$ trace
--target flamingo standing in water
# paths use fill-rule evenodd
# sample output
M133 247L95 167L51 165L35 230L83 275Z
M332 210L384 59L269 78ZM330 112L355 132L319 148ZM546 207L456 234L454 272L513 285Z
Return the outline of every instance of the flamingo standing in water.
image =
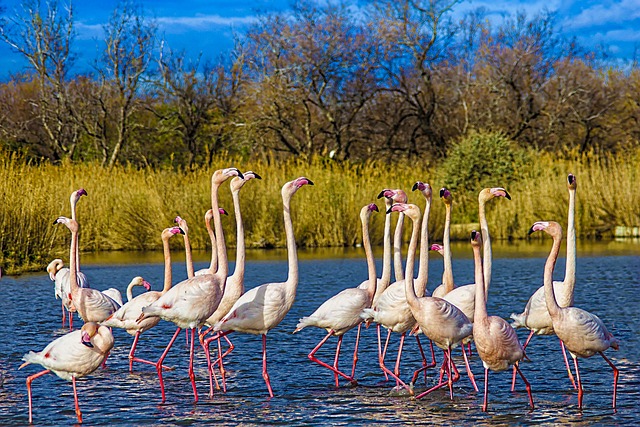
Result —
M565 275L564 282L554 281L553 286L558 299L558 304L562 307L572 306L574 301L574 290L576 279L576 244L575 221L575 200L577 181L573 174L569 174L567 178L569 194ZM541 286L530 298L522 314L513 313L510 317L515 321L511 324L515 328L526 328L531 331L524 345L525 350L534 335L554 335L552 320L547 309L545 298L544 286ZM559 340L569 378L574 388L577 388L573 375L570 368L563 341ZM512 378L512 392L515 387L515 369Z
M20 369L31 363L39 364L43 366L45 370L27 377L26 382L28 392L29 414L29 423L32 423L32 401L31 384L33 380L46 374L52 372L63 379L72 381L76 413L78 422L82 424L82 414L79 407L76 385L76 379L92 373L101 365L114 345L114 340L110 329L93 322L87 322L78 330L70 332L56 339L50 343L40 352L31 351L23 356L24 363L18 368Z
M206 354L208 358L210 386L210 398L213 394L212 371L213 368L210 360L209 351L209 345L216 338L213 337L203 340L203 338L223 316L227 314L231 308L244 292L244 278L246 253L245 248L244 229L241 212L240 205L239 193L245 184L252 179L262 179L260 175L252 171L243 172L243 178L237 177L233 178L230 183L236 222L236 260L233 274L227 278L224 293L219 305L215 312L205 321L205 325L211 327L200 336ZM218 361L221 373L223 389L226 393L226 372L223 365L223 358L229 354L235 347L226 335L225 338L229 346L226 352L222 353L220 338L217 339L218 343Z
M181 329L191 329L191 336L189 366L189 375L194 395L194 402L198 402L198 396L193 368L194 346L194 336L196 328L200 328L204 322L216 309L222 297L227 274L227 256L218 203L218 190L221 184L233 176L242 176L241 172L234 167L215 171L211 179L211 196L220 265L216 274L207 274L186 279L171 288L155 302L146 307L142 307L142 313L137 322L141 322L146 318L156 316L176 324L177 328L169 343L157 362L156 367L159 379L163 404L166 400L162 372L162 364L179 333Z
M134 336L134 339L128 356L129 362L129 370L131 373L134 361L154 365L157 363L135 357L135 352L140 334L151 328L156 326L160 321L160 317L149 317L140 322L136 322L142 313L142 308L151 304L157 300L171 288L172 274L169 241L170 237L183 232L179 227L171 227L163 230L161 237L163 245L164 259L164 286L162 291L149 291L132 298L131 289L127 289L128 302L106 320L101 325L112 327L118 327L126 330L126 332ZM147 282L143 281L142 285L150 286Z
M406 302L409 307L415 322L419 324L421 332L425 334L432 342L445 351L445 359L443 363L443 368L448 374L448 382L442 382L415 397L419 399L439 388L449 385L451 399L453 399L453 390L452 383L460 377L452 361L451 349L459 344L472 333L472 325L468 318L456 307L443 299L423 296L417 293L414 286L412 274L419 235L421 227L421 221L420 208L413 204L396 204L391 207L391 212L405 212L405 215L413 221L411 239L407 256L407 275L403 284L405 293ZM465 352L463 352L468 375L475 389L477 389ZM430 198L429 196L426 211L430 211ZM428 213L424 219L428 221ZM427 248L429 242L424 242ZM455 377L451 373L455 373Z
M62 223L68 227L71 232L70 267L69 275L70 291L71 300L80 317L86 322L102 322L119 309L120 305L107 295L95 289L89 288L80 288L78 282L76 265L78 246L78 239L79 225L76 220L61 216L54 223Z
M376 290L377 278L374 258L369 235L369 222L372 212L378 212L378 206L373 203L361 208L360 217L362 223L363 241L367 262L369 279L367 288L358 287L345 289L324 302L316 311L309 316L301 318L294 331L295 333L308 326L314 326L327 330L328 334L320 342L307 356L310 360L334 372L336 387L339 387L339 375L351 383L355 383L354 372L349 376L338 369L339 354L344 334L355 327L361 324L363 320L360 315L364 309L370 307ZM334 335L338 337L335 357L333 367L315 357L316 352L325 344L330 337ZM354 358L354 371L355 369L355 356Z
M55 282L55 293L56 299L60 298L62 306L62 325L64 328L65 318L65 310L69 312L69 329L73 330L73 315L72 313L76 311L71 302L70 296L69 269L64 267L64 262L60 259L54 259L47 267L47 271L51 280ZM87 196L87 192L82 188L72 192L70 197L71 215L72 219L77 220L76 215L76 206L82 195ZM87 277L80 270L79 252L76 256L76 263L78 283L80 287L85 288L90 287Z
M263 362L262 375L265 381L270 397L274 397L267 369L267 359L266 334L282 321L291 308L295 300L298 281L298 264L297 251L290 211L290 203L293 195L304 185L313 185L312 181L304 177L300 177L284 184L281 191L283 202L283 209L287 248L289 273L286 282L262 284L246 292L239 298L231 309L214 327L214 331L221 331L220 337L234 331L262 335L262 348Z
M618 341L607 329L602 321L595 315L577 307L562 307L557 303L553 282L553 272L560 248L562 237L562 227L556 222L535 222L528 232L544 231L553 237L553 245L545 265L544 274L544 292L548 311L553 323L553 328L559 339L563 341L565 346L573 358L576 372L578 395L578 408L583 408L583 387L578 365L578 357L587 358L599 353L605 361L612 369L614 374L613 389L613 408L616 409L616 396L619 371L611 361L604 355L604 351L610 348L618 349Z
M503 319L497 316L488 316L486 306L486 291L484 287L484 278L480 247L482 242L480 233L474 230L471 234L471 242L474 254L475 276L476 285L475 292L475 311L473 327L473 336L477 351L482 361L485 371L484 382L484 398L482 410L486 412L488 404L488 377L489 369L496 371L504 371L512 364L525 383L531 408L535 408L530 385L519 368L519 362L525 355L524 350L518 339L514 329Z

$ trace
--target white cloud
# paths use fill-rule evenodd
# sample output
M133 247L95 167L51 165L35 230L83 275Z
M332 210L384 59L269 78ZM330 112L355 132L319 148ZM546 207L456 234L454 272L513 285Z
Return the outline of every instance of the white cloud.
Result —
M173 27L179 27L193 29L197 29L208 28L212 26L224 26L247 25L256 22L256 16L250 16L225 17L218 15L195 15L197 16L183 17L172 17L168 16L158 17L155 20L163 29L168 30Z
M629 21L640 18L640 0L622 0L618 2L609 2L606 4L598 4L583 10L574 17L567 17L565 24L567 28L575 29L586 28L597 26L622 24Z

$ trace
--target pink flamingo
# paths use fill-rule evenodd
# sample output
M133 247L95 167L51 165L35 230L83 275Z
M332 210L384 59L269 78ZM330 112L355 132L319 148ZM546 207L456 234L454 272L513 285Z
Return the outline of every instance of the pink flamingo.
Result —
M415 320L419 325L421 330L432 342L445 351L445 359L443 363L443 368L448 374L448 382L443 382L414 397L419 399L439 388L449 385L451 399L453 399L453 390L452 383L459 378L459 374L452 362L451 349L461 343L463 339L471 335L472 325L468 318L454 305L440 298L428 297L417 293L414 286L412 274L419 235L421 227L421 221L420 208L413 204L394 204L391 209L392 212L402 212L413 221L412 233L407 258L407 277L403 283L406 301ZM468 375L474 388L478 390L465 353L463 352ZM424 220L428 222L431 198L429 196ZM422 242L428 247L428 242ZM428 234L424 237L428 239Z
M70 266L69 279L71 300L79 315L85 322L102 322L121 307L119 304L107 295L95 289L89 288L80 288L78 282L76 265L78 246L78 237L79 225L76 220L61 216L54 223L64 223L71 232Z
M575 197L577 185L577 180L573 174L569 174L567 178L568 183L569 197L565 275L564 281L553 281L554 292L557 296L559 305L563 307L572 306L574 301L574 290L576 279L576 250L575 217ZM510 317L515 321L511 324L515 328L529 328L530 333L524 345L525 350L534 335L553 335L554 331L552 321L548 311L545 299L544 286L540 286L530 298L522 314L513 313ZM574 388L577 388L564 347L564 343L560 339L560 344L569 378ZM512 392L515 388L515 369L512 378Z
M215 312L205 321L205 325L211 328L201 335L201 342L203 338L223 316L227 314L231 308L244 292L244 279L246 252L245 248L244 229L241 212L240 205L239 193L245 184L252 179L262 179L260 175L252 171L243 172L243 178L237 177L233 178L230 183L236 222L236 262L233 274L227 278L224 293L222 299ZM234 346L227 336L223 336L229 346L226 352L222 353L220 338L217 339L218 343L218 352L219 356L217 360L220 366L223 388L226 393L226 372L222 361L234 348ZM205 353L209 355L209 345L215 338L214 336L203 341L203 345L205 349ZM213 394L212 371L211 362L209 357L210 398Z
M339 375L352 383L356 383L355 376L355 354L351 377L338 369L338 360L343 337L346 332L361 324L363 320L360 315L364 309L370 307L376 290L377 278L374 258L369 235L369 222L372 212L379 212L377 204L371 203L360 210L360 218L362 223L363 241L367 262L369 279L367 288L347 288L327 300L309 316L301 318L294 331L295 333L308 326L314 326L327 330L327 334L313 350L309 353L308 358L312 361L334 372L336 387L339 387ZM315 357L316 352L324 345L331 336L337 336L338 340L333 367ZM355 352L357 353L357 340Z
M179 227L171 227L163 230L161 237L163 245L164 257L164 286L162 291L152 291L148 290L149 283L143 280L141 284L149 291L132 298L131 283L127 290L128 302L101 324L110 327L118 327L126 330L126 332L134 336L134 339L128 356L129 362L129 371L132 372L133 362L137 362L155 365L157 363L135 357L135 352L140 334L156 326L160 322L160 317L148 317L140 322L136 322L142 313L142 308L151 304L157 300L171 288L172 274L169 241L170 237L183 232Z
M214 327L214 331L223 331L218 335L222 336L234 331L262 335L262 352L263 360L262 375L265 381L270 397L274 397L267 369L266 334L282 321L292 306L295 298L298 281L298 262L296 245L293 226L290 213L290 202L293 195L304 185L313 185L312 181L304 177L300 177L284 184L281 191L283 202L283 210L287 247L289 272L286 282L262 284L246 292L239 298L231 309Z
M213 274L217 271L218 257L216 247L216 240L214 231L211 225L211 222L213 218L213 210L209 209L205 214L205 225L210 239L212 250L210 265L208 268L204 268L197 271L195 271L194 275ZM219 208L220 215L228 215L228 212L224 208Z
M488 404L488 375L489 369L496 371L504 371L512 364L525 383L531 408L535 408L530 385L521 371L518 365L525 355L524 350L518 339L514 329L503 319L497 316L488 316L486 306L486 291L484 285L484 278L482 260L480 254L480 248L482 241L481 234L474 230L470 233L474 256L476 289L475 287L475 311L473 327L473 335L476 348L485 368L484 389L484 398L482 410L486 412Z
M79 407L76 385L76 379L91 374L101 365L114 345L114 340L110 329L93 322L87 322L78 330L70 332L56 339L50 343L40 352L31 351L23 356L24 363L18 368L20 369L31 363L39 364L43 366L45 370L27 377L26 382L28 392L29 414L29 423L32 423L32 401L31 384L33 380L50 372L54 373L59 377L72 382L76 413L78 422L82 424L82 414Z
M163 404L166 400L162 372L162 364L179 333L181 329L191 329L191 338L189 364L189 375L194 395L194 403L198 402L198 396L193 368L194 346L194 338L195 330L203 325L205 320L215 311L221 299L227 275L226 266L226 250L218 204L218 189L223 182L234 176L243 176L237 168L229 168L215 171L211 179L211 194L220 263L218 271L214 274L206 274L189 278L175 285L157 300L148 306L142 308L142 315L138 318L139 322L148 317L156 316L176 324L177 328L169 343L157 362L156 367L159 379Z
M529 235L536 231L544 231L553 237L553 245L545 265L544 274L544 289L547 308L553 323L553 328L559 339L563 341L565 346L573 358L576 372L578 391L578 408L583 408L583 391L582 382L578 366L578 357L587 358L599 353L605 361L612 369L614 374L613 389L613 408L616 409L616 396L619 371L611 361L603 353L609 348L619 349L618 341L607 329L602 321L595 315L577 307L561 307L556 299L553 283L553 272L560 248L562 237L562 227L556 222L535 222L529 231Z

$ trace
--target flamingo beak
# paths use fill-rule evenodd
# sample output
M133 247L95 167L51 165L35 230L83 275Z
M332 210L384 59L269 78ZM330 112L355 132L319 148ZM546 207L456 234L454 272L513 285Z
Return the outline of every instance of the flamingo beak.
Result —
M86 346L92 348L95 346L91 343L89 334L87 332L83 331L82 330L82 334L81 343Z

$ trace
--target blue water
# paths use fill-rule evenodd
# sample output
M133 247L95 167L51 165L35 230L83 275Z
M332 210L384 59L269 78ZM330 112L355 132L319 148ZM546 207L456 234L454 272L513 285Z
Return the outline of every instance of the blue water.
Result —
M577 409L577 396L567 378L556 337L535 337L526 352L533 363L523 362L522 370L532 385L536 409L531 412L521 380L515 393L510 393L510 372L490 373L489 412L482 414L483 367L475 351L470 363L482 392L474 392L466 376L459 350L455 359L462 376L455 385L453 402L445 388L418 401L392 393L393 382L385 382L377 363L375 329L363 330L356 376L360 385L335 388L332 373L308 360L307 354L326 333L312 327L291 335L299 318L314 311L323 301L348 286L354 286L366 278L366 266L363 257L315 260L301 256L297 301L284 321L268 334L268 365L275 397L270 400L261 374L261 337L231 333L236 349L226 360L228 390L209 399L205 360L201 350L197 351L195 366L200 402L195 405L187 374L188 350L182 333L164 364L177 368L164 374L168 402L161 404L157 376L153 366L134 365L134 374L129 374L127 356L133 338L121 330L114 330L116 342L106 367L77 382L80 403L85 425L187 425L218 422L227 425L329 425L416 424L437 423L445 425L478 424L505 425L509 424L640 425L637 406L640 401L640 257L637 252L627 256L591 256L578 258L575 305L597 314L621 343L620 351L607 350L607 355L620 370L617 413L611 409L612 371L598 355L580 362L585 387L584 410ZM0 325L0 424L25 425L28 421L25 378L41 369L33 364L18 371L22 355L30 350L39 351L61 334L60 302L54 299L53 284L44 273L2 278L0 288L3 316ZM537 257L500 257L495 260L488 306L490 313L507 318L513 312L521 312L530 294L540 285L545 258ZM50 373L33 381L34 423L41 425L75 424L72 385ZM108 265L89 264L82 268L95 288L117 287L123 293L131 278L139 274L152 283L153 289L161 288L163 271L161 263ZM245 286L286 279L287 269L284 259L264 261L248 260ZM137 356L156 360L176 328L171 324L164 322L141 336ZM420 363L414 338L407 339L400 376L408 380ZM454 259L456 283L469 283L473 276L471 259ZM340 366L350 372L355 330L345 335ZM429 289L441 281L442 262L431 256ZM334 338L319 353L319 357L331 364L335 348ZM430 369L426 382L419 382L418 391L436 383L436 372ZM183 263L174 263L174 283L186 276ZM394 335L387 363L393 365L398 338ZM556 279L563 277L563 259L558 262ZM518 331L523 342L528 331ZM442 359L441 352L435 353L439 363ZM82 324L76 317L74 327ZM206 266L202 261L195 268Z

